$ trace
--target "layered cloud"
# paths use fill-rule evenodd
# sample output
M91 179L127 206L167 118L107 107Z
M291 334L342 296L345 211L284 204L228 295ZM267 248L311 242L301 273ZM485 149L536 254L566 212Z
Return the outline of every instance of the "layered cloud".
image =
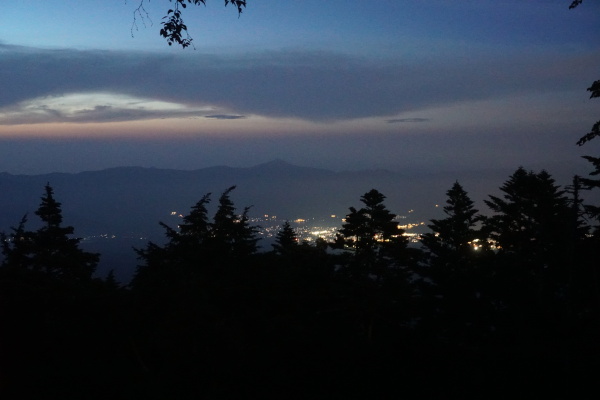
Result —
M20 102L14 106L4 107L0 112L0 123L7 125L56 122L72 122L81 123L104 122L114 122L149 119L182 118L197 117L216 110L212 107L193 107L176 103L135 97L127 95L99 92L93 93L74 93L63 95L46 96Z
M213 115L206 115L205 118L221 120L228 120L245 119L246 117L247 116L239 115L235 115L219 114L215 114Z
M528 93L548 94L579 90L584 91L597 72L595 66L600 65L600 52L583 54L579 53L502 54L498 52L412 60L390 59L370 60L328 52L279 51L233 56L220 56L196 52L174 55L162 55L140 52L52 50L0 45L0 124L24 124L48 122L91 122L136 120L155 118L205 117L215 119L239 119L249 115L317 121L336 121L379 116L389 123L426 122L426 118L404 116L408 113L430 108L473 101L502 98Z

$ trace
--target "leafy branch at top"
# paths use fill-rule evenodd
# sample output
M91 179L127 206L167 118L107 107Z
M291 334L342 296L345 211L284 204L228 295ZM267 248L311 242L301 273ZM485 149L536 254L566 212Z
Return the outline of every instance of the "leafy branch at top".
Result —
M186 9L188 4L197 5L206 5L206 0L168 0L173 4L173 8L168 9L167 15L162 18L160 35L166 39L169 46L175 44L179 45L184 49L192 44L193 39L189 34L187 26L182 17L182 9ZM138 30L137 22L138 16L144 25L147 18L151 23L148 13L144 7L145 0L140 0L140 4L134 11L134 18L131 30L133 36L133 29ZM246 6L246 0L224 0L225 6L230 4L236 8L239 16Z

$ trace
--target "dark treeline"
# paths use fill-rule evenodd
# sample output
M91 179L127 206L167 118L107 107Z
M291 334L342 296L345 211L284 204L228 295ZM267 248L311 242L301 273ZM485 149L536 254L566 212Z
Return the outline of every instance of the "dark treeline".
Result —
M93 276L100 255L81 251L72 226L63 226L61 206L48 183L35 216L43 221L38 231L27 230L27 217L0 237L3 257L0 269L0 391L2 398L87 399L127 398L131 399L334 398L466 397L489 398L511 396L586 398L600 371L600 292L600 230L582 202L579 179L562 190L545 170L538 173L519 168L501 187L502 197L488 196L489 217L481 214L458 181L447 192L444 219L432 220L419 248L411 245L385 204L385 196L374 188L360 197L360 207L351 207L334 242L301 243L288 222L282 227L270 252L257 252L257 230L248 220L249 207L240 212L229 198L233 187L221 193L215 215L208 216L207 205L214 199L209 193L199 200L176 228L164 225L166 244L149 243L137 251L140 266L129 284L117 283L112 273L102 279Z

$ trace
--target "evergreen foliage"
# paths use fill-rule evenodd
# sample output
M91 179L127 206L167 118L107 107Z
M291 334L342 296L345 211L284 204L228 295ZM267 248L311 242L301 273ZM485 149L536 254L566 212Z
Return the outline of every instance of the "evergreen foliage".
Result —
M545 170L539 173L529 172L520 167L511 176L500 189L504 192L504 198L489 195L490 199L485 201L489 208L497 214L486 222L491 231L491 237L498 245L500 253L514 256L538 270L560 262L561 247L570 240L571 228L571 211L564 191L559 188L552 177Z
M367 275L371 274L380 279L391 266L398 267L406 260L406 249L408 241L395 219L395 215L389 211L384 204L385 196L377 190L373 189L363 195L360 199L364 206L358 210L353 207L349 208L350 212L346 217L344 223L337 236L336 243L337 247L351 250L354 254L355 273Z
M545 170L538 173L519 168L510 177L500 189L504 192L503 198L492 196L484 202L497 214L487 220L487 225L493 239L498 247L494 271L494 297L505 318L505 322L519 326L532 337L539 333L539 328L559 319L567 319L567 312L573 299L571 274L574 257L573 243L582 241L585 230L577 227L577 217L574 213L565 194ZM506 325L503 330L511 330Z
M422 242L433 258L432 263L452 263L454 268L463 263L468 263L473 256L474 249L485 249L487 245L485 234L475 227L484 219L474 207L474 203L459 183L455 182L451 189L447 190L447 204L443 209L448 218L438 220L434 218L428 226L433 232L422 235Z
M2 234L2 250L4 257L3 267L15 271L30 271L61 279L83 281L91 279L99 260L99 254L85 252L78 247L81 239L71 237L74 232L73 226L62 226L63 217L60 203L55 200L52 187L47 184L39 207L35 213L41 220L43 224L41 228L36 231L25 231L26 216L23 218L18 226L12 229L12 233L8 235Z
M279 255L287 255L292 254L298 249L299 245L299 241L297 236L290 224L287 220L283 225L281 229L276 236L275 243L272 245L275 252Z
M208 218L209 193L200 199L175 229L164 224L166 244L151 243L137 252L142 262L130 287L120 287L111 271L104 281L72 276L54 266L67 255L78 254L62 239L72 234L72 227L63 227L61 208L48 185L37 214L44 224L38 231L27 231L25 218L2 238L3 265L0 270L0 320L5 324L0 334L2 356L0 394L7 398L214 398L387 397L478 397L482 395L545 394L580 397L599 364L600 351L594 344L600 331L600 292L597 277L598 235L586 235L579 180L563 192L546 171L536 173L519 168L501 187L504 197L491 196L486 203L496 215L483 219L458 181L446 193L445 218L432 220L422 242L430 257L420 259L418 249L411 248L384 202L385 196L374 189L361 196L362 208L352 207L335 243L300 243L289 222L283 225L270 252L258 253L255 228L249 224L248 207L239 215L230 196L233 186L221 194L213 219ZM473 249L474 240L486 243L489 236L498 247ZM44 243L54 243L56 254L49 260Z
M235 189L234 185L225 191L219 198L219 205L214 217L214 221L211 226L210 239L210 245L215 253L222 257L242 258L254 254L257 249L257 245L256 228L249 224L248 213L251 207L246 207L241 215L237 214L233 203L230 198L230 193Z
M422 244L428 252L428 258L419 273L424 277L423 290L430 299L434 310L431 317L440 334L455 340L468 340L474 342L487 337L491 328L489 320L493 310L489 296L490 272L487 263L492 255L490 251L486 232L478 227L484 220L467 193L459 183L455 182L447 192L446 205L443 210L447 217L443 219L433 219L428 227L433 231L422 235Z
M192 208L189 214L183 217L183 223L179 225L178 229L174 229L162 223L168 242L163 246L150 242L145 249L135 250L144 264L139 267L132 283L137 284L148 275L173 274L183 273L185 275L193 269L209 268L221 264L240 262L256 253L258 239L256 235L256 227L250 225L248 217L249 206L245 208L242 214L238 215L229 194L236 188L232 186L222 193L219 199L219 204L212 222L209 221L207 207L210 201L210 194L204 195Z

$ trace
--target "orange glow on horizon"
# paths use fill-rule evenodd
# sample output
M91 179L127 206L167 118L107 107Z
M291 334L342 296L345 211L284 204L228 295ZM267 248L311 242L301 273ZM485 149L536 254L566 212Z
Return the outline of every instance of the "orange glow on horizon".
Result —
M181 138L224 136L233 138L240 137L258 137L287 135L291 136L302 135L341 135L364 132L381 133L390 130L389 125L373 119L369 119L329 122L316 122L287 118L273 118L254 116L232 120L223 120L199 117L152 119L133 121L109 122L59 122L34 124L0 125L0 138L43 138L60 139L64 138L79 139L117 138L138 139L162 139L166 137Z

